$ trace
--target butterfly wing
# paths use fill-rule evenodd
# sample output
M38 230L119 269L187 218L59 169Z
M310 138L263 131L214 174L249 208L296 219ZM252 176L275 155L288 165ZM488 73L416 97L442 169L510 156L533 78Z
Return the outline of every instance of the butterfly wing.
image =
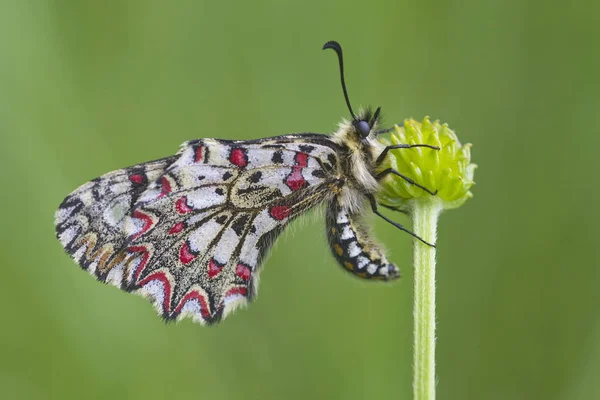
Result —
M303 134L247 142L206 139L185 143L178 155L151 167L163 172L145 185L124 195L105 195L115 183L131 181L129 168L106 175L76 191L66 199L57 215L57 231L62 243L80 265L102 280L149 298L164 319L176 319L188 316L201 323L214 323L255 296L258 280L258 270L273 242L286 224L304 211L330 197L334 186L341 184L334 174L337 161L335 145L324 135ZM107 188L100 196L92 197L93 201L84 201L96 185ZM67 234L65 220L79 221L83 214L86 222L78 225Z
M103 271L114 257L123 247L126 241L125 226L130 214L131 206L147 188L148 184L161 176L169 165L176 161L177 155L108 173L81 186L64 199L55 215L55 225L57 237L67 252L85 269L92 271Z

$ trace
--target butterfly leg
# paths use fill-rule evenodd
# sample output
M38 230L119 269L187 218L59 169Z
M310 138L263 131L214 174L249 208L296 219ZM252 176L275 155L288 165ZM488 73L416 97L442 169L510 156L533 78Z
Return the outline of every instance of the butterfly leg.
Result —
M390 150L399 149L419 147L424 147L429 148L435 150L439 150L441 149L437 146L430 145L426 144L416 144L412 145L406 144L398 144L394 145L391 145L386 147L378 157L376 161L376 165L379 165L385 158Z
M388 133L394 130L395 130L395 126L389 128L376 131L375 134L377 136L383 134ZM400 127L404 126L403 125L402 123L400 124L394 124L397 125Z
M360 278L371 280L391 280L400 277L399 270L394 264L389 263L379 247L368 234L368 230L362 224L358 214L352 214L343 207L340 198L336 196L329 202L326 212L327 237L333 255L342 267L347 271Z
M377 175L377 180L381 180L390 173L396 175L400 177L409 183L418 187L432 195L437 195L437 190L433 191L417 183L406 175L404 175L392 168L389 168L384 170ZM412 145L404 144L397 144L395 145L387 146L378 157L376 161L376 165L380 165L387 155L390 150L403 148L424 147L430 148L436 150L440 150L440 147L424 144L416 144Z
M429 243L413 232L409 230L400 224L393 221L384 215L379 212L377 207L377 203L374 196L371 194L367 195L367 196L371 205L372 211L377 215L383 219L397 228L409 234L422 242L427 245L433 247L437 247L433 244Z
M439 190L432 191L429 189L417 183L406 175L404 175L392 168L388 168L379 173L376 178L377 180L381 180L382 179L389 174L393 174L398 176L400 177L409 183L415 186L420 188L428 193L432 195L436 195L438 191Z
M402 212L400 213L407 214L408 216L409 212L408 211L395 207L386 205L384 204L378 204L381 206L385 208L389 209L393 211Z

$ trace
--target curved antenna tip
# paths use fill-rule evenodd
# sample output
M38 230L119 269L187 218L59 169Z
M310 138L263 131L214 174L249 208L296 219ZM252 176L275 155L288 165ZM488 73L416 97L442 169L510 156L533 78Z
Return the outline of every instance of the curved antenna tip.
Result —
M336 41L327 41L323 46L322 50L328 49L329 48L333 49L337 51L341 51L341 45Z

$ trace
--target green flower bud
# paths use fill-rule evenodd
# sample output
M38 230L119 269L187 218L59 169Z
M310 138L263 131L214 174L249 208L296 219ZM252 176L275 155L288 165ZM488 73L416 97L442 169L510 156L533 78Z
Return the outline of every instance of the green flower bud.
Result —
M390 150L378 169L380 171L391 168L408 177L418 184L432 191L437 191L436 197L443 202L443 209L457 208L473 195L469 190L474 184L473 178L476 165L470 163L470 144L461 145L455 133L445 124L441 124L437 121L431 123L427 116L421 122L411 119L405 120L402 128L396 125L388 140L384 137L379 140L385 145L406 144L426 144L439 147L440 151L424 147L404 148ZM378 196L381 203L392 207L409 210L411 200L428 200L433 196L418 186L412 184L398 175L388 174L381 182L382 189Z

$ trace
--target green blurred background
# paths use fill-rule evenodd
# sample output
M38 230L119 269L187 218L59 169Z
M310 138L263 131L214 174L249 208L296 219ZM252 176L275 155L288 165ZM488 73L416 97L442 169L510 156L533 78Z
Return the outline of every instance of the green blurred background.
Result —
M105 172L174 153L182 141L199 137L254 138L301 131L330 132L347 111L341 94L335 54L319 50L326 40L337 39L345 46L347 77L353 102L382 106L388 123L429 115L451 124L463 142L473 142L473 159L477 164L475 195L465 206L442 216L439 240L438 301L438 389L439 399L600 399L599 251L598 171L600 68L598 2L497 1L378 1L358 3L327 1L172 2L140 0L114 1L0 1L0 161L2 168L2 205L0 302L3 310L0 334L0 398L13 399L197 398L202 399L407 399L411 397L412 297L411 237L374 218L375 232L404 273L400 283L385 285L360 282L340 270L326 248L323 222L316 217L296 224L282 237L263 270L258 301L215 327L207 328L188 322L164 325L147 301L96 282L66 257L54 235L53 212L65 196L82 183Z

